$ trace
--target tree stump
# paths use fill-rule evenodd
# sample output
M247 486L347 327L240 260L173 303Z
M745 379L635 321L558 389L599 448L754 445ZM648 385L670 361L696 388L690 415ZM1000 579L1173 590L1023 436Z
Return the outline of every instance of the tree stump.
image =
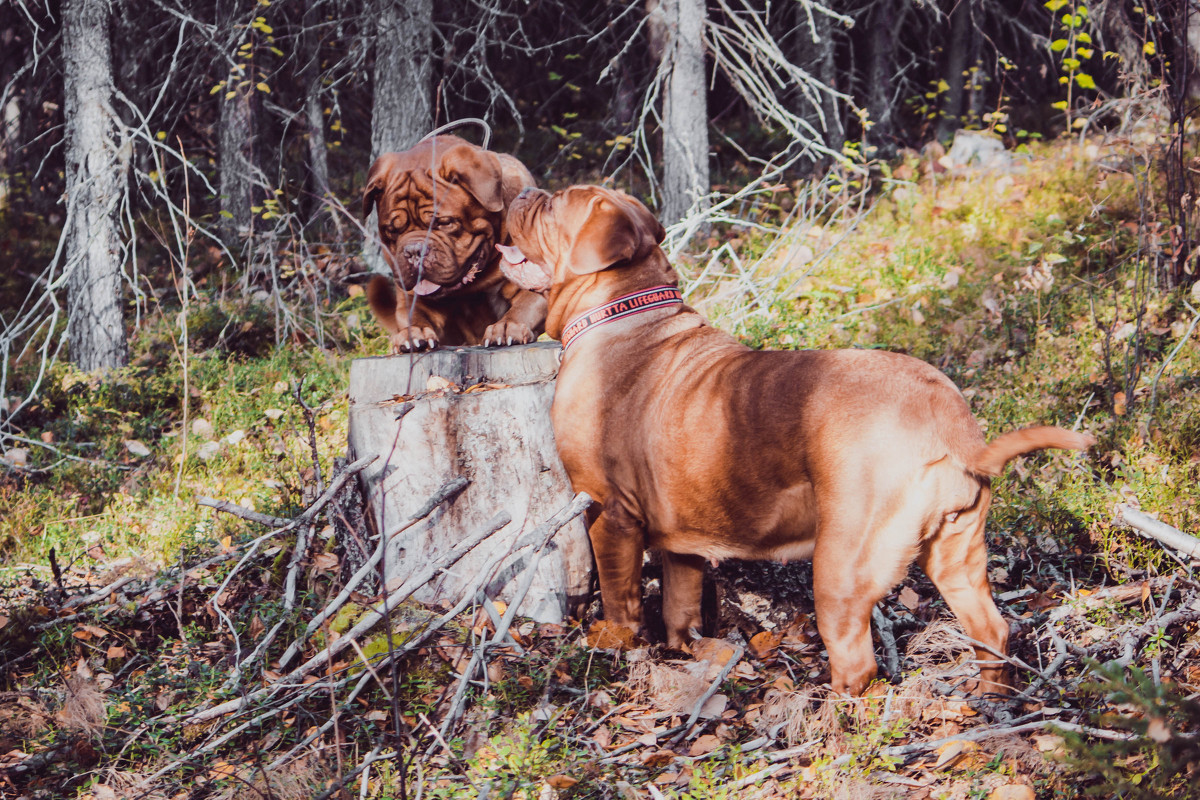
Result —
M384 561L384 579L391 588L471 534L480 532L499 511L507 512L513 521L482 543L453 567L413 595L422 603L457 602L487 566L507 552L514 542L568 504L574 495L556 450L549 416L560 349L556 342L501 348L459 347L409 355L357 359L350 368L349 459L375 454L380 458L358 476L374 531L390 539ZM541 558L532 587L517 612L538 621L561 623L589 593L592 556L582 516L561 530ZM446 482L461 475L471 483L455 501L441 504L428 518L397 534L421 505ZM487 597L507 601L527 562L523 556L509 564L482 588Z

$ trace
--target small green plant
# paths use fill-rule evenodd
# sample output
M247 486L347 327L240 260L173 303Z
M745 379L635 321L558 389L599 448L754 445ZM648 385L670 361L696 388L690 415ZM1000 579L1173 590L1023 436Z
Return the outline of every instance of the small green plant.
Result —
M540 725L529 712L516 715L511 726L480 749L470 761L470 774L472 783L477 786L488 786L492 795L511 797L518 790L523 789L536 792L540 787L542 779L552 774L555 760L550 741L542 737L539 731Z
M1083 734L1067 731L1063 733L1067 745L1069 763L1097 778L1097 783L1083 790L1089 795L1137 800L1193 797L1195 782L1200 771L1200 702L1169 683L1157 683L1140 668L1130 668L1128 678L1120 666L1092 665L1099 681L1085 685L1085 691L1102 694L1110 707L1121 708L1119 712L1107 711L1096 714L1096 722L1107 729L1124 732L1129 738L1091 741Z
M1058 55L1061 74L1058 81L1066 87L1066 99L1054 103L1052 107L1064 111L1068 128L1082 127L1085 121L1082 117L1072 118L1072 112L1079 98L1079 92L1098 89L1093 74L1084 70L1085 63L1091 60L1095 52L1091 35L1086 28L1090 25L1088 5L1078 0L1049 0L1043 4L1052 14L1063 13L1053 21L1057 38L1051 39L1050 50Z

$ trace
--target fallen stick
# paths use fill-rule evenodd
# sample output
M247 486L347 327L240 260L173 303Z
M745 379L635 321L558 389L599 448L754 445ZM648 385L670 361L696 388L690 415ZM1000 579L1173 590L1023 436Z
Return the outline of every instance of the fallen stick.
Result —
M270 709L238 725L201 745L190 748L185 754L174 759L138 783L135 788L145 791L149 790L157 779L234 739L248 729L260 726L265 720L281 714L289 708L299 704L327 685L322 682L315 682L302 687L298 694L279 706ZM148 727L149 722L139 728L127 741L125 746Z
M299 525L311 522L338 493L349 479L377 460L378 456L372 455L360 459L348 465L330 484L328 488L300 515L290 520L262 514L226 501L217 500L203 496L197 496L196 501L198 505L209 507L252 521L276 528L270 535L277 535Z
M376 663L377 670L390 665L392 661L420 647L434 634L450 621L458 616L473 602L479 590L491 577L491 569L503 562L503 557L481 570L475 584L469 588L457 605L425 627L419 633L395 648L391 654L383 654L383 658ZM328 731L334 725L331 718L318 728L312 731L285 754L277 758L268 766L269 770L278 769L288 762L299 751ZM359 677L358 683L342 703L343 709L349 709L362 691L374 677L368 672ZM350 680L339 681L339 688Z
M313 800L328 800L336 794L340 794L344 788L373 763L394 758L393 754L380 755L383 745L377 745L364 759L358 767L343 777L327 790L316 796ZM364 785L364 796L366 790Z
M284 619L279 620L258 643L249 656L235 663L230 675L222 686L221 691L230 691L238 685L245 670L254 664L266 651L286 622L295 605L296 590L300 567L309 545L308 537L312 534L312 525L300 526L296 539L285 582L284 607Z
M990 645L979 641L953 628L949 628L947 632L975 647L987 650L998 658L1017 668L1026 670L1037 676L1046 684L1052 684L1053 680L1051 676L1016 657L998 651Z
M226 510L230 507L238 510L229 512L247 518L245 514L255 515L263 519L273 520L284 524L267 533L256 538L249 543L250 547L226 577L210 601L213 608L229 629L234 642L236 666L243 662L241 643L232 621L220 606L220 597L235 575L256 553L260 545L269 538L284 533L296 526L307 525L318 515L325 506L335 498L349 479L376 460L378 456L369 456L358 460L347 466L331 483L324 493L299 516L289 521L257 514L242 507L204 497L197 498L198 504ZM233 674L226 684L235 685L240 677L239 667L235 666Z
M510 602L492 640L496 642L506 636L520 604L527 594L535 577L536 565L544 548L556 533L581 514L585 512L592 502L591 497L585 493L579 492L568 506L558 512L522 540L540 537L530 562L525 568L525 573L522 581Z
M1049 726L1054 726L1064 730L1111 740L1126 740L1134 738L1134 735L1050 719L1045 719L1013 726L977 728L951 737L882 748L879 755L890 757L897 757L939 748L946 744L957 741L974 741L1040 729Z
M263 514L225 500L220 500L203 496L197 496L196 501L198 505L212 508L219 511L233 515L245 520L258 523L271 528L281 528L289 524L291 520Z
M136 579L136 575L127 575L105 587L85 596L72 598L65 603L64 609L78 608L96 603Z
M1124 504L1118 504L1116 508L1118 513L1117 521L1126 525L1146 536L1157 540L1189 557L1200 557L1200 540L1174 527L1153 518L1143 512Z
M510 629L518 608L528 592L536 575L536 569L545 546L556 533L591 506L592 500L586 493L579 492L569 504L517 542L512 552L520 551L523 542L534 541L535 549L524 569L522 579L492 637L481 642L472 657L461 677L450 708L439 731L444 738L448 736L464 706L467 688L476 670L486 657L487 648L501 643L510 636ZM435 749L431 745L430 754Z
M310 636L329 618L338 612L365 578L372 572L383 557L390 537L382 537L372 555L351 577L343 588L307 626L303 634L291 644L279 660L281 669L285 668ZM448 481L419 509L415 512L407 523L391 535L398 535L426 517L441 503L454 498L465 489L469 483L467 479L459 477ZM506 514L499 514L490 521L480 540L485 539L509 523L512 519ZM454 557L460 547L465 552L474 546L474 539L470 539L448 552L447 557Z
M384 617L417 589L456 561L492 533L486 531L461 544L461 549L448 553L443 559L411 577L400 588L389 594L383 602L365 614L356 625L335 641L291 672L268 685L243 696L194 713L183 720L183 724L194 724L245 708L252 702L283 687L299 682L307 675L331 660L349 645L349 639L357 638L380 622Z
M671 745L676 745L684 739L697 721L705 703L714 696L720 686L744 654L744 649L738 646L714 680L710 684L704 694L696 701L690 714L681 731L670 740Z
M639 741L638 741L619 747L611 751L604 756L593 760L588 763L594 763L605 764L616 763L623 754L648 746ZM656 737L656 741L661 738L674 735L680 732L686 732L688 725L682 724L666 730Z
M476 546L509 524L512 518L504 511L491 518L484 530L456 545L431 567L410 577L393 594L405 597L430 580L438 573L452 566ZM293 642L279 659L280 669L285 668L299 651L305 641L328 619L336 613L350 597L354 589L379 560L374 556L352 578L343 589L306 627L305 631ZM382 557L382 547L377 554Z

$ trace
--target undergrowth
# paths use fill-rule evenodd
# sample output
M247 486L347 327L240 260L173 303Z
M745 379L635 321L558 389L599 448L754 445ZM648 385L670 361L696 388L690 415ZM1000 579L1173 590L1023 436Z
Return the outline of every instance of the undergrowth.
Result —
M1183 342L1198 296L1150 290L1131 303L1149 255L1136 231L1150 177L1136 154L1100 143L1039 145L1009 173L946 175L915 155L888 167L872 207L850 230L820 218L791 229L782 247L753 232L726 231L754 286L693 285L699 307L750 345L773 348L877 347L909 353L937 365L958 383L990 436L1030 424L1077 425L1100 439L1090 455L1050 453L1020 459L998 480L990 521L991 577L997 592L1021 592L1024 658L1035 662L1032 627L1067 587L1111 583L1175 566L1159 547L1113 525L1115 504L1132 503L1185 531L1200 528L1200 346ZM297 391L315 415L316 463L327 481L346 444L348 368L351 358L384 353L387 343L358 295L330 308L330 347L276 341L271 309L200 293L184 318L175 306L147 319L132 343L133 365L101 382L57 364L21 421L27 443L20 468L0 467L0 591L23 601L0 614L6 688L21 688L24 705L1 718L0 752L69 750L68 764L102 765L94 771L50 771L31 796L50 797L126 786L213 737L221 725L136 731L147 717L227 699L232 631L247 640L280 623L285 642L340 584L335 568L313 563L291 612L279 601L290 541L277 541L220 596L224 622L211 601L232 562L209 566L61 625L44 626L41 602L100 574L142 574L151 585L166 568L232 552L262 529L196 504L205 495L278 517L292 517L312 501L316 468ZM907 787L903 760L881 753L913 736L950 735L976 713L909 675L898 688L880 684L858 707L823 705L800 689L822 673L823 662L808 608L771 648L755 652L719 687L729 706L704 735L671 751L660 737L680 720L630 684L630 662L588 647L582 625L514 627L524 651L504 651L473 691L466 729L442 742L428 733L451 696L480 619L455 622L431 646L405 658L396 687L371 685L332 735L356 761L398 729L423 743L402 768L394 760L376 762L362 796L396 798L400 769L430 797L460 797L483 788L495 797L626 797L651 780L663 797L782 796L870 796L871 786ZM1042 758L1057 746L1020 740L921 762L924 796L981 797L1014 782L1036 786L1038 796L1071 797L1139 773L1155 791L1176 792L1187 766L1154 750L1149 724L1124 724L1141 737L1104 770L1080 757L1066 766ZM201 759L183 760L171 784L215 796L312 796L346 767L323 754L273 772L265 766L334 713L328 696L297 705ZM766 721L773 704L802 710L782 718L825 742L790 759L782 771L750 745L782 725ZM1173 690L1150 689L1138 673L1128 685L1112 674L1105 691L1158 713ZM914 623L931 627L939 612L931 589L913 580L904 587ZM309 644L316 647L341 636L372 598L356 597ZM1115 602L1085 612L1094 624L1126 622L1137 612ZM618 738L652 742L632 761L609 757ZM65 701L73 686L101 692L99 707ZM331 666L331 674L359 677L364 667L356 656ZM386 655L387 636L364 639L363 658ZM760 301L751 314L729 312L752 288ZM176 343L181 323L191 334L186 367ZM331 528L316 531L322 555L334 550ZM1176 772L1159 777L1147 768L1167 761ZM1170 723L1186 738L1191 717Z

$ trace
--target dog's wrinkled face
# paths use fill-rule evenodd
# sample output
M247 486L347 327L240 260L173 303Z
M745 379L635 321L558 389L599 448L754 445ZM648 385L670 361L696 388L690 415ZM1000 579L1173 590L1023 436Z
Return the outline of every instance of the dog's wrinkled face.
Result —
M624 193L596 186L574 186L551 195L538 189L526 189L509 205L508 230L514 246L499 246L503 256L500 267L509 279L527 290L544 293L576 276L588 275L644 257L664 239L665 231L653 214L638 200Z
M373 206L378 210L380 236L395 276L404 288L431 298L452 295L467 289L485 268L495 261L494 245L499 238L503 205L501 165L496 155L466 143L447 148L419 145L408 152L383 155L373 164L363 198L363 212L366 217Z

